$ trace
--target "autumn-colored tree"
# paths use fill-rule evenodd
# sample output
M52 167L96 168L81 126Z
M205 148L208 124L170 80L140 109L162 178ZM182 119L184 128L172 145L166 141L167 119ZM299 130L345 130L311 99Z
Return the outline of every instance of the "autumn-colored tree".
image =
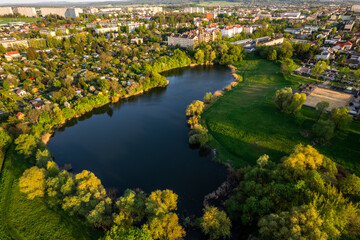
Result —
M45 194L45 179L46 175L45 174L45 170L35 166L31 168L24 171L23 175L20 177L19 182L20 191L26 194L28 199L33 199L36 197L43 197Z
M257 161L257 165L258 164L260 168L262 168L267 165L269 158L269 156L265 154L261 156L260 156Z
M178 195L176 194L171 190L165 189L167 190L157 190L151 193L147 200L146 205L146 213L152 216L159 216L165 214L169 212L177 209L177 203Z
M303 172L301 171L316 169L321 166L324 158L325 157L316 150L316 149L309 145L305 146L301 145L303 144L299 144L297 145L296 145L292 154L284 159L283 164L285 167L298 173Z
M178 221L178 217L175 213L171 212L169 213L165 213L167 214L161 216L152 218L148 223L148 228L152 236L155 240L159 239L160 240L173 240L182 239L185 235L186 233L182 226L180 225Z
M201 221L200 225L203 232L205 234L208 236L210 240L214 240L222 238L226 238L230 237L231 233L231 222L224 211L222 211L215 207L206 206L204 210L204 213L201 219Z

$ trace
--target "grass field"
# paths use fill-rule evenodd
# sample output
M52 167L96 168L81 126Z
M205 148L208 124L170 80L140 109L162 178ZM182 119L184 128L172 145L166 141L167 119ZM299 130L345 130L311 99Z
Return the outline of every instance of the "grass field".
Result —
M63 239L70 240L85 239L83 240L94 239L98 239L101 234L90 227L82 220L74 216L69 216L66 212L59 208L53 208L47 205L43 199L37 198L33 200L27 200L26 195L19 192L18 180L24 170L30 166L22 157L16 154L12 146L7 154L4 166L0 175L0 239L5 240L9 239L18 240Z
M0 18L0 24L6 24L10 22L21 22L34 23L39 20L41 19L39 18Z
M277 161L282 157L290 153L295 145L299 143L310 144L311 140L301 136L301 131L306 130L310 130L313 123L314 110L311 108L303 107L302 111L306 119L302 125L297 124L294 117L280 112L276 109L272 101L272 97L277 89L287 86L298 87L301 79L291 76L291 79L285 79L280 71L280 65L274 62L257 59L251 59L243 62L238 68L238 74L243 76L244 81L231 91L226 93L221 97L209 108L203 113L202 117L213 138L210 142L210 145L217 150L217 159L222 162L229 163L235 167L241 167L255 164L258 157L263 154L268 154L272 160ZM359 174L360 170L359 158L360 154L360 124L358 121L352 123L349 133L345 135L338 135L328 146L314 146L321 152L351 170Z

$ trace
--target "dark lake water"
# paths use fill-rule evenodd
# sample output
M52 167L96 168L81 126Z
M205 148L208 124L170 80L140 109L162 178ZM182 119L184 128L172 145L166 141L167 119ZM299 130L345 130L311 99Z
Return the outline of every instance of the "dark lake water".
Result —
M199 152L199 149L192 149L188 143L188 129L186 123L185 111L188 104L197 99L202 99L206 92L213 92L226 86L233 80L228 68L217 66L197 66L199 67L178 69L165 73L170 83L166 88L158 88L141 95L95 110L82 118L70 121L62 128L57 130L48 145L59 166L63 167L65 163L71 163L75 174L85 169L94 172L106 188L117 188L119 196L127 188L133 189L140 188L148 193L158 189L171 189L179 195L178 206L179 213L186 215L196 214L200 215L202 208L203 197L217 188L226 178L226 169L221 165L211 160L211 154L205 156Z

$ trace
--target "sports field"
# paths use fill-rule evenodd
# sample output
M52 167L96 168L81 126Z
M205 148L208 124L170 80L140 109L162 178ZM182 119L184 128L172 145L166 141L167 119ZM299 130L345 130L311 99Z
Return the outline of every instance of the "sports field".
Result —
M325 101L329 102L329 109L335 108L347 105L353 97L353 95L332 90L318 87L316 87L307 98L305 103L304 105L315 108L317 103L322 102L320 101Z

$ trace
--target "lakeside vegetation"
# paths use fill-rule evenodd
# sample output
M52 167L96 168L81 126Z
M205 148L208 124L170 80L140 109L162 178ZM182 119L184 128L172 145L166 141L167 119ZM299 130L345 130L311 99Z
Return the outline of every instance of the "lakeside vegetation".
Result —
M71 216L60 208L52 206L46 203L45 199L35 198L31 200L23 193L19 189L18 180L24 171L32 165L20 155L16 153L14 144L12 145L6 155L6 160L0 176L0 211L1 213L0 220L3 224L0 225L0 239L13 239L17 240L24 239L43 239L48 238L49 234L56 239L98 239L102 233L94 229L86 222L76 216Z

